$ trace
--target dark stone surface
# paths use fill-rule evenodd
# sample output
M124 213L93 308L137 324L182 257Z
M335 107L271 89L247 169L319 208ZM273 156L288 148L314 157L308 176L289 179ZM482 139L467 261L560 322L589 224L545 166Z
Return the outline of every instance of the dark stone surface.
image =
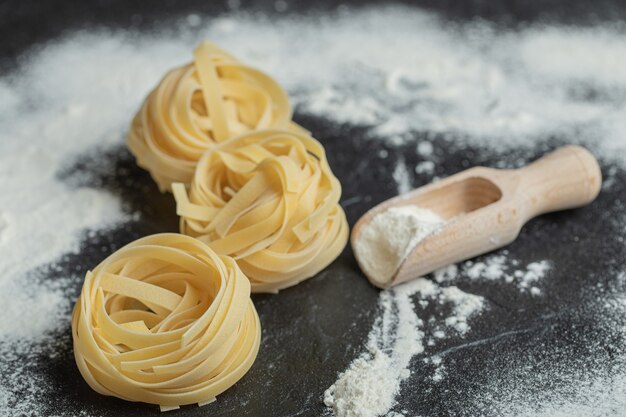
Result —
M597 305L598 297L616 287L615 271L624 265L626 254L621 234L613 219L624 212L626 173L622 167L603 164L603 171L613 170L614 183L589 207L540 217L530 222L508 250L522 265L539 259L553 259L554 267L542 283L545 296L535 298L519 292L515 286L458 279L453 283L468 292L488 298L488 309L480 318L471 322L472 330L465 339L449 337L435 347L426 349L425 355L441 353L447 370L445 381L436 385L429 379L434 369L418 357L413 361L413 375L402 387L400 409L422 416L468 415L500 415L477 399L498 380L505 384L526 368L545 369L546 363L566 369L573 366L579 370L594 364L616 365L625 346L602 321ZM171 414L178 416L318 416L323 414L322 393L360 352L375 317L378 292L362 276L348 247L331 266L314 278L277 295L256 295L252 297L262 319L263 335L260 354L251 371L215 403L202 409L191 405ZM78 27L104 26L149 28L158 20L173 18L190 12L219 13L225 6L202 1L152 3L111 0L107 1L54 1L46 2L6 1L0 4L0 45L4 68L10 68L15 57L32 45ZM178 229L172 196L160 194L147 173L137 168L125 147L105 150L99 157L112 161L115 170L99 170L83 160L71 163L59 175L67 181L82 186L107 189L123 198L129 210L141 213L139 219L111 231L85 236L81 253L63 258L61 268L82 273L123 244L147 234ZM388 148L388 158L377 158L377 151L386 145L365 139L362 129L330 124L324 120L297 115L297 121L314 133L326 147L331 166L345 188L342 199L351 226L370 206L396 194L391 172L400 155L412 166L420 161L413 143L399 148ZM104 416L159 415L158 407L132 403L96 394L84 383L74 363L68 322L53 359L42 356L35 364L55 389L44 402L50 406L47 414L78 415L82 412ZM543 17L568 22L585 22L595 18L614 19L625 15L626 7L617 1L523 1L501 2L474 0L458 2L418 1L421 5L439 10L454 19L479 16L513 24ZM460 148L444 139L431 136L439 159L436 175L445 176L462 170L469 163L495 166L497 162L527 161L565 142L566 138L553 138L538 146L504 154L485 149ZM331 8L332 1L306 2L302 0L289 3L292 11ZM543 389L559 382L542 380L538 370L535 384L539 401ZM243 1L243 6L270 10L273 2ZM437 317L442 313L429 308L418 311L421 318ZM413 186L423 185L429 178L413 174ZM77 295L81 284L78 280L74 285ZM428 132L415 132L417 139Z

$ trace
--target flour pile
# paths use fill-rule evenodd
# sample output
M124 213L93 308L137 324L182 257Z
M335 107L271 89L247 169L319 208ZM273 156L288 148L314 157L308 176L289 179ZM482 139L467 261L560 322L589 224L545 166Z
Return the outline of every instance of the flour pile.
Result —
M401 383L411 376L409 365L413 357L424 351L424 338L440 335L447 329L462 335L469 329L468 320L486 307L483 297L465 293L456 287L442 288L428 279L421 278L400 285L392 289L381 292L378 304L380 314L369 335L365 353L353 361L350 366L324 394L324 403L333 410L334 415L340 417L374 417L386 414L396 405L396 396L399 394ZM423 302L428 300L442 306L447 305L452 306L452 313L441 321L441 326L431 335L425 333L422 320L416 314L413 298L418 298ZM397 412L393 412L395 417L402 416Z
M372 280L381 284L388 283L401 264L414 247L421 241L438 230L445 222L439 215L430 210L412 205L406 205L391 208L375 215L368 223L364 225L359 236L354 245L355 255L364 273Z

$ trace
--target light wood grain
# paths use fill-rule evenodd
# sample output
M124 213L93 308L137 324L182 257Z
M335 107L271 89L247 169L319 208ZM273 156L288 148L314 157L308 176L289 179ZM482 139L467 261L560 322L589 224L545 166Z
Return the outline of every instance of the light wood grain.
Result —
M600 191L602 178L598 163L591 153L583 147L570 145L558 149L523 168L512 170L501 170L483 167L475 167L386 201L373 208L360 218L353 228L351 239L353 247L363 228L375 215L393 206L414 205L432 210L448 221L442 229L420 242L410 253L390 280L381 281L380 277L367 276L369 280L378 287L385 288L429 273L444 266L471 258L507 245L516 239L522 226L530 219L544 213L583 206L594 200ZM362 263L357 254L357 263Z

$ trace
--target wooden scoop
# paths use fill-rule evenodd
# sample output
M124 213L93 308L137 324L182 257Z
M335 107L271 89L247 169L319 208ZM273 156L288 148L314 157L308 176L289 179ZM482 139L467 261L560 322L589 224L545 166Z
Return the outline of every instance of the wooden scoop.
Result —
M416 245L390 279L382 282L380 277L367 276L376 287L386 288L429 273L447 265L465 260L505 246L515 240L524 224L534 217L544 213L583 206L593 201L599 193L601 186L601 173L598 163L591 153L582 147L570 145L558 149L523 168L511 170L504 170L482 167L475 167L386 201L371 209L359 219L352 231L351 242L354 249L362 229L375 215L395 206L414 205L432 210L448 221L439 231L427 237ZM362 263L357 254L357 260L364 271Z

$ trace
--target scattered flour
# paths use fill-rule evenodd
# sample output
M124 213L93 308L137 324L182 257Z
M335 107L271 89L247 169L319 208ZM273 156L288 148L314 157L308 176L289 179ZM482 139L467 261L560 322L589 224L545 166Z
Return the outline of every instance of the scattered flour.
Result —
M48 265L65 255L78 253L86 231L108 228L130 218L118 197L107 191L70 185L59 178L61 171L85 154L94 154L121 143L129 118L141 99L141 95L159 75L160 69L138 65L134 50L106 37L85 35L50 45L31 55L17 72L0 77L0 250L0 304L3 310L0 326L0 375L0 405L0 414L40 414L41 396L47 389L46 382L36 372L35 358L54 354L56 336L50 335L68 326L70 307L80 278L70 271L57 270ZM44 279L43 275L49 268L59 275L54 279Z
M113 51L119 51L118 44L102 40L96 45L78 39L47 47L31 56L17 72L0 76L0 236L0 304L3 310L0 322L0 396L0 415L41 415L42 396L48 388L48 383L37 371L36 358L55 355L57 336L50 335L68 327L69 314L76 283L80 278L70 271L57 270L49 265L65 255L78 253L86 231L108 228L130 218L118 197L106 191L68 185L58 177L62 170L86 153L95 154L111 145L120 143L130 110L138 101L123 87L128 83L143 83L141 71L135 77L108 62L125 59L123 49L118 57L111 58ZM55 279L44 279L44 270L59 273Z
M386 413L395 405L395 398L399 391L401 382L410 376L409 364L412 357L424 351L422 340L424 335L421 329L422 322L417 315L411 297L415 294L421 293L430 294L437 290L435 285L428 280L419 279L380 293L378 306L381 313L369 335L365 353L358 357L328 390L324 393L324 403L331 408L336 417L375 417Z
M602 142L604 149L618 148L623 152L625 148L623 116L626 110L624 96L626 81L620 71L610 70L626 64L625 33L618 28L593 28L581 29L565 26L531 26L519 31L504 31L482 24L472 24L448 27L427 14L406 10L402 17L396 16L397 8L372 14L365 12L353 21L368 27L375 19L377 31L353 39L333 38L332 51L345 57L345 83L334 80L326 85L336 94L320 91L297 96L302 109L342 123L354 123L355 114L367 109L367 117L359 117L359 124L370 124L373 137L394 138L408 130L448 133L478 143L496 147L526 144L553 134L572 134L569 139L595 141L604 134L608 135ZM354 29L347 17L339 20L342 34ZM598 99L587 101L578 99L588 90L597 93ZM396 31L407 33L406 42L398 41ZM323 24L317 35L325 40L326 32ZM379 50L379 59L371 60L371 51ZM367 42L368 48L357 48L353 43ZM317 75L327 84L324 73ZM348 60L356 64L350 68ZM357 112L353 103L359 103ZM333 100L324 100L331 95Z
M420 141L417 146L417 152L420 156L425 157L429 157L433 155L434 149L433 144L427 141Z
M170 63L156 59L152 65L142 65L134 47L121 44L120 39L91 35L83 35L49 46L34 54L17 73L0 77L0 207L2 211L0 250L0 304L4 306L6 315L0 324L0 339L21 339L40 340L46 331L58 327L59 314L67 313L68 298L62 295L61 286L41 283L32 271L58 259L62 254L78 253L81 235L85 230L105 228L130 218L123 211L120 199L107 191L69 185L58 178L60 171L84 154L100 152L108 147L122 145L129 118L146 91ZM150 54L157 58L154 45Z
M335 417L374 417L382 415L398 415L391 410L396 404L396 397L400 391L402 382L411 376L409 365L413 357L422 353L424 349L423 339L429 335L425 334L423 322L416 314L413 296L419 296L420 300L430 300L442 306L451 305L452 314L440 320L442 328L436 328L431 336L440 339L446 337L443 329L447 327L462 336L469 329L468 320L484 308L484 299L479 296L466 293L455 287L441 287L426 278L420 278L381 292L379 298L378 307L381 312L369 334L365 352L353 361L337 380L324 394L324 403L331 408ZM439 376L434 376L440 380L444 377L441 369Z
M421 174L432 175L435 171L435 163L432 161L422 161L416 165L414 169L417 174Z
M393 178L397 185L397 190L398 194L402 195L407 193L413 189L411 181L411 176L407 166L404 159L400 158L397 162L392 174Z
M471 411L468 416L480 415L522 417L614 417L626 415L626 358L623 354L626 343L626 328L623 321L626 316L626 288L619 281L612 284L617 286L601 288L595 295L581 304L575 313L580 321L595 328L602 328L605 333L587 332L579 340L585 348L585 354L580 355L580 344L569 344L545 351L538 358L517 359L524 356L524 346L520 347L516 353L508 356L503 368L496 367L493 374L488 373L487 377L490 382L484 385L467 404ZM610 344L601 343L604 337L610 338ZM568 324L573 330L577 327Z
M492 255L479 262L471 261L464 262L464 272L468 278L475 280L489 280L494 281L499 280L509 283L515 283L522 293L528 291L531 295L536 296L541 295L541 290L535 286L546 274L551 268L551 261L545 260L529 263L525 268L517 269L518 261L507 258L508 251L504 250L504 255ZM449 279L443 275L435 276L439 283ZM516 267L513 271L509 271L511 266Z
M374 216L372 220L364 226L358 239L355 244L355 255L366 275L375 281L383 283L388 282L402 262L414 247L422 240L437 230L444 224L444 220L432 211L412 205L407 205L391 208Z
M506 262L506 257L502 255L499 255L488 258L488 260L484 262L477 262L467 261L465 264L467 268L466 272L469 278L474 279L478 279L497 280L502 278L505 276Z
M435 371L435 372L432 377L432 381L437 383L443 380L445 375L445 366L438 366Z
M417 155L424 159L424 160L415 165L414 170L416 174L423 174L428 176L432 176L435 172L436 168L436 158L434 154L434 147L432 143L426 140L420 140L417 145L416 150Z
M449 302L453 304L453 314L445 319L444 322L447 326L452 327L463 336L469 330L468 319L477 313L483 310L484 306L484 299L479 296L466 293L454 286L442 288L439 299L441 303Z
M532 25L520 30L497 29L485 23L448 24L436 15L419 9L398 7L363 8L329 17L318 16L296 18L238 14L203 20L193 15L181 20L182 34L138 36L134 33L80 33L54 44L45 51L46 58L62 61L71 69L86 57L111 69L113 82L99 73L76 72L76 83L98 80L112 89L104 94L124 94L119 110L133 110L146 92L172 64L190 60L189 46L204 38L213 39L242 59L270 73L289 90L299 111L325 117L336 122L371 126L371 134L401 145L399 137L412 130L449 133L454 140L466 139L480 144L503 148L531 143L556 133L575 133L571 140L599 141L608 158L614 149L626 150L623 116L626 111L626 77L617 69L626 66L625 32L616 26L580 28L554 25ZM98 96L101 92L88 89L76 95L72 88L57 95L79 111L83 103L77 97ZM1 107L10 107L21 97L15 90L1 86ZM43 79L67 78L69 71L46 74L38 69ZM311 48L324 45L324 65L319 65L319 54L310 54ZM580 90L590 90L598 97L594 100L582 100ZM427 156L427 145L418 152ZM298 47L289 40L299 39ZM103 109L108 115L117 112Z
M364 355L354 360L350 366L324 394L324 404L332 408L336 416L353 417L374 417L387 412L393 405L394 398L399 389L399 384L402 379L402 372L389 372L392 367L392 362L390 357L379 349L375 348ZM354 381L359 381L358 385Z
M452 264L447 266L433 272L433 275L436 282L441 283L447 281L453 280L457 276L458 272L458 268L456 264Z
M550 262L546 260L535 262L531 263L526 266L526 270L516 270L514 273L515 278L519 278L519 284L520 288L525 289L529 288L535 292L536 292L537 288L532 285L542 279L551 268Z

